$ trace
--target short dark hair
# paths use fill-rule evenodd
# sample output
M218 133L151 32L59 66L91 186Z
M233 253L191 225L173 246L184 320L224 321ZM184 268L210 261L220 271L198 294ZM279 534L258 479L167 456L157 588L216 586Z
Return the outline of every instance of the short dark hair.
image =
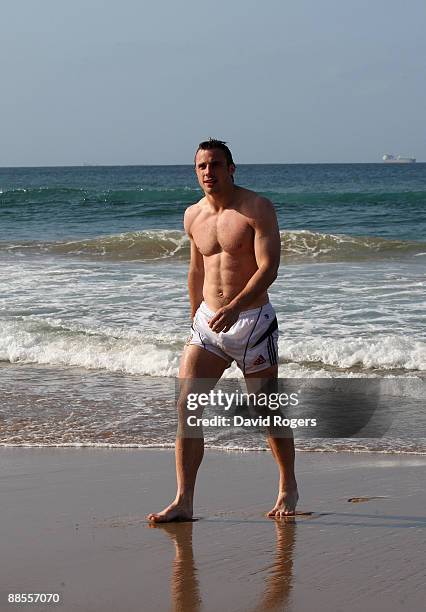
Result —
M222 141L217 139L209 138L209 140L204 141L199 144L195 154L194 161L195 162L198 151L202 150L206 150L219 149L223 151L225 155L228 166L231 165L235 165L232 156L232 154L225 141Z

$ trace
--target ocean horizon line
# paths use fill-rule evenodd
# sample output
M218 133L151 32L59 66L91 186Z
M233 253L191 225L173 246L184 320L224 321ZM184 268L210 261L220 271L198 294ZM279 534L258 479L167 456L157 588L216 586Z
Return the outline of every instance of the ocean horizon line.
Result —
M193 167L193 163L145 163L141 164L137 163L125 164L83 163L63 164L35 165L0 165L0 170L9 170L20 169L24 170L33 169L47 169L56 168L61 169L76 168L80 169L85 168L144 168L148 167L152 168L159 167ZM389 166L382 161L372 162L338 162L335 161L331 162L252 162L248 163L242 162L238 162L235 164L237 168L240 166L312 166L360 165L364 166L368 165ZM418 161L414 164L408 164L409 167L417 166L426 164L426 161ZM394 164L389 167L405 167L407 164Z

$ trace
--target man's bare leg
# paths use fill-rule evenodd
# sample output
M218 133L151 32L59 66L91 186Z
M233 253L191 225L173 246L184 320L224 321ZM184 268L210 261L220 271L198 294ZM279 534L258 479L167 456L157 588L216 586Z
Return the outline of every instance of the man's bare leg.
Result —
M212 389L220 378L227 366L226 362L214 354L194 345L185 347L180 366L179 377L183 383L178 403L179 427L175 448L177 491L174 501L160 512L147 515L147 519L154 522L165 522L191 520L193 513L193 498L197 473L204 454L204 441L201 428L198 437L186 437L181 434L184 425L182 421L186 415L186 400L188 393L198 390L197 380L204 379L203 392L208 392L208 388ZM190 380L194 381L193 389Z
M276 502L274 506L267 514L268 517L280 518L290 515L294 515L298 499L298 492L294 469L295 457L294 442L293 438L275 437L268 434L267 439L279 470L279 479L278 494ZM246 374L245 378L248 390L257 390L255 380L277 378L278 368L276 365L259 372L252 374Z

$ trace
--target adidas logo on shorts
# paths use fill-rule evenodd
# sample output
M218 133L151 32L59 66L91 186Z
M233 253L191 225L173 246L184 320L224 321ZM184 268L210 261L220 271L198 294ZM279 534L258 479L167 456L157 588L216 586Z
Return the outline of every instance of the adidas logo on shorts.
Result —
M260 365L266 362L266 359L262 356L264 355L259 355L259 356L253 363L254 366Z

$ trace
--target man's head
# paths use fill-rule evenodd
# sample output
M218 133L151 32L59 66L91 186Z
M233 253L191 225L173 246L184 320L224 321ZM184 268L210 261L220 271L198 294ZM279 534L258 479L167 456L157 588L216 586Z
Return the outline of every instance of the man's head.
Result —
M212 139L200 143L197 149L194 160L195 164L195 169L200 186L206 194L210 194L218 193L229 188L233 185L233 175L235 171L235 166L231 152L224 141Z

